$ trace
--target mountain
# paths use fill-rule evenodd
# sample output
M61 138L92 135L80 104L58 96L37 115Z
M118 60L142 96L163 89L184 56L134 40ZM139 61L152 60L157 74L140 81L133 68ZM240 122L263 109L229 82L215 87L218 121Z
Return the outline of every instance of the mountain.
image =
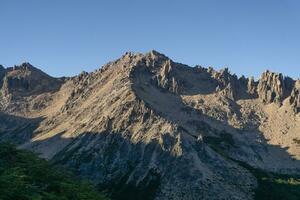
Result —
M159 52L152 51L145 54L128 52L120 58L91 73L83 72L77 76L68 78L53 78L27 63L7 69L0 68L1 79L0 114L0 141L11 142L22 148L36 152L53 163L67 167L80 177L91 180L102 190L106 190L113 199L250 199L265 195L264 185L268 177L273 180L278 176L287 181L300 175L300 82L269 71L264 72L259 80L232 75L227 68L220 71L199 66L191 67L174 61ZM266 182L271 186L275 181ZM294 190L288 193L292 195Z

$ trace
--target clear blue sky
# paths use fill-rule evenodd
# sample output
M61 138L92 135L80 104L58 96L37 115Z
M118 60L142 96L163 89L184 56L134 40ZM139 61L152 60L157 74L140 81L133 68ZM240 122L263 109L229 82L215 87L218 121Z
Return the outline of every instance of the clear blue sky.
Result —
M152 49L158 50L176 61L193 66L197 64L204 66L212 66L219 69L225 66L229 67L231 71L237 74L253 75L258 77L261 72L268 68L274 71L280 71L295 78L300 78L300 0L173 0L16 0L0 0L0 63L7 67L27 61L54 76L71 75L77 74L82 70L91 71L114 59L119 58L125 51L146 52Z

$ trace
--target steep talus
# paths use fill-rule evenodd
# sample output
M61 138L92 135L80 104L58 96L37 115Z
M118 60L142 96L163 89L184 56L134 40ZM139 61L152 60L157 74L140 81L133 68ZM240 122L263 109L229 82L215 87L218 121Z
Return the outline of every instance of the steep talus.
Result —
M32 150L55 163L66 166L82 177L90 179L116 199L155 199L252 199L257 183L255 176L237 161L245 163L251 166L269 171L285 173L298 173L300 168L300 151L298 134L300 130L299 105L299 82L275 73L265 72L259 80L232 75L228 69L217 71L213 69L197 66L193 68L173 61L164 55L155 51L144 54L127 53L120 58L91 73L83 72L77 76L69 78L52 78L29 64L25 63L14 68L5 69L0 67L1 92L0 101L0 140L14 142L21 148Z

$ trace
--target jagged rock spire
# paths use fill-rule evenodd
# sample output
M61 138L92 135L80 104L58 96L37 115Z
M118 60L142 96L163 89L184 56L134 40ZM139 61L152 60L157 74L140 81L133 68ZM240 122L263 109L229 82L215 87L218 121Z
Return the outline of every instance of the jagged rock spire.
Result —
M291 105L296 113L300 112L300 80L297 80L293 89L291 93L290 102Z
M292 86L294 81L287 77L284 77L281 73L277 73L271 72L268 69L267 71L263 73L259 81L258 87L257 89L259 97L262 101L266 103L270 103L274 102L280 104L291 92Z

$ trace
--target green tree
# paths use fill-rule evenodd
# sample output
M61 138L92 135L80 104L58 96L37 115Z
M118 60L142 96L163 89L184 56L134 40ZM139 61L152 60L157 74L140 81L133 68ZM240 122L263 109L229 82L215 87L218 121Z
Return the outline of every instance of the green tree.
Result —
M28 151L16 149L13 145L7 144L0 144L0 200L106 200L106 198L89 183L78 180L69 172L61 168L55 167L51 165L45 160L40 158L36 155Z

